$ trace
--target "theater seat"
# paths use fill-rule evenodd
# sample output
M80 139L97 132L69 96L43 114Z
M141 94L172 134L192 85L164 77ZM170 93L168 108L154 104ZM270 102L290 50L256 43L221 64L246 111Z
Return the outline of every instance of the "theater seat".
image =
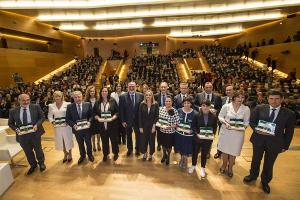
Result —
M14 181L14 179L12 175L11 169L8 163L0 163L0 198L2 195L9 187Z

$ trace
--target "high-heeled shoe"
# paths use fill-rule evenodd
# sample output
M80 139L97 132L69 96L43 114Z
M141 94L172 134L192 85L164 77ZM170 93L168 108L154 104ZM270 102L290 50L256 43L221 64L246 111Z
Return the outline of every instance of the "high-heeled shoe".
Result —
M100 143L97 143L97 150L100 151L101 151L101 148Z
M220 173L223 174L225 173L225 169L221 168L220 169Z
M164 155L161 160L161 163L164 163L166 160L166 156Z
M62 162L64 163L67 162L68 154L65 154L65 155Z
M170 157L171 156L167 155L166 160L166 165L169 165L170 161Z
M95 153L96 151L96 149L94 145L93 150Z
M148 153L144 154L142 160L145 161L147 160L147 154Z
M233 177L233 172L227 172L227 176L231 178Z

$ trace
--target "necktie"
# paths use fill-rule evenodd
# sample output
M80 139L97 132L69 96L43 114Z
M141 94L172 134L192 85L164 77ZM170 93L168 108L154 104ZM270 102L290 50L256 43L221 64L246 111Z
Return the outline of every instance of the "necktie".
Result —
M78 110L78 114L81 119L82 116L82 110L80 104L77 104Z
M162 106L165 106L165 94L163 94L162 97Z
M270 121L271 122L273 122L275 117L275 113L276 109L274 108L273 107L270 117L269 115Z
M25 107L23 110L23 124L26 125L28 124L27 114L27 110Z
M206 99L209 100L210 100L210 95L208 93Z
M133 107L134 107L135 102L134 101L134 94L131 94L130 96Z
M228 103L231 103L231 99L232 98L228 97Z

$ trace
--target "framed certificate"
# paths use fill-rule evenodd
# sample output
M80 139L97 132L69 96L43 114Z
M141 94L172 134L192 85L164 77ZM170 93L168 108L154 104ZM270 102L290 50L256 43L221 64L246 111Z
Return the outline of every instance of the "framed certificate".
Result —
M214 138L213 128L211 127L200 127L200 131L197 135L198 138L201 139L213 140Z
M62 118L55 118L55 121L54 119L53 124L55 128L58 127L63 127L67 126L65 117L60 117Z
M82 130L89 129L90 127L90 122L87 120L79 120L76 122L77 128L76 129L77 131Z
M33 125L29 124L29 125L20 126L19 128L19 132L16 134L20 135L24 135L30 133L35 132L33 128Z
M244 131L245 129L244 124L244 120L242 119L234 118L230 118L229 122L230 126L229 130L230 129L233 130Z
M259 120L258 125L255 129L257 133L265 135L275 136L275 135L276 124L275 123L269 122L263 120Z

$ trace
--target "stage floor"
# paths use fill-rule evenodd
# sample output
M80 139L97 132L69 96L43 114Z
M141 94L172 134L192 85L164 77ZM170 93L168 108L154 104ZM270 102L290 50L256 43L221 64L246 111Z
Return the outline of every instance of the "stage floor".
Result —
M35 199L40 200L68 200L86 200L139 199L148 200L159 199L179 200L192 199L209 199L236 200L247 199L298 200L300 195L300 128L297 129L290 150L280 155L277 160L274 169L274 177L270 185L272 193L268 195L262 192L259 179L252 184L247 185L243 183L243 177L247 175L250 167L252 152L252 146L249 140L250 130L247 131L241 157L237 158L234 168L234 175L231 179L219 173L219 168L222 161L209 158L207 165L207 178L201 179L199 173L199 163L195 174L190 175L184 170L179 169L177 163L179 155L172 154L171 159L171 163L168 167L160 163L161 153L156 151L154 161L151 162L147 161L143 162L140 157L126 157L126 146L120 145L120 158L115 164L111 158L105 163L102 162L102 152L95 152L95 162L91 163L87 161L78 167L77 162L79 157L77 144L73 151L73 162L69 164L62 164L63 153L55 150L54 143L51 139L53 135L53 130L47 122L45 125L47 132L44 137L43 146L46 158L47 170L41 174L38 170L30 176L24 175L29 168L13 168L13 174L15 178L15 182L9 189L0 199L3 200L31 200ZM27 164L23 152L14 159L17 164ZM216 150L216 145L217 139L215 139L212 151L212 157Z

